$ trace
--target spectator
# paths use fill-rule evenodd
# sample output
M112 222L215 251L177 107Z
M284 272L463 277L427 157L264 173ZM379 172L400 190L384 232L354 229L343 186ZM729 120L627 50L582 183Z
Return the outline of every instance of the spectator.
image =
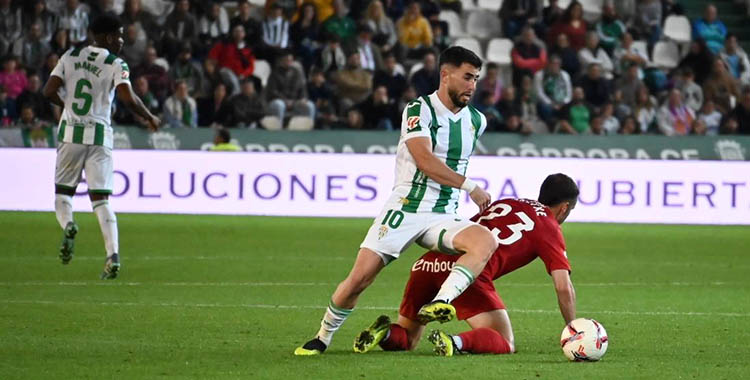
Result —
M314 66L310 73L310 80L308 86L308 95L311 101L315 104L316 112L316 126L324 128L329 128L339 121L334 104L334 97L333 92L326 80L324 71Z
M59 60L59 56L54 52L48 54L45 60L45 64L42 68L40 78L42 83L46 83L49 78L50 74L57 64Z
M522 112L523 112L520 100L516 96L516 92L514 86L508 86L503 89L502 99L496 106L502 117L498 126L498 131L503 132L518 133L526 135L530 134L532 132L530 127L524 124L521 118Z
M415 87L413 85L409 85L404 92L401 97L398 101L399 108L399 112L402 113L405 108L407 104L418 97Z
M570 75L571 79L577 79L580 69L580 60L579 62L577 51L570 47L567 35L563 34L557 35L556 43L550 51L550 54L558 55L561 59L562 65L562 69Z
M429 20L431 20L439 15L441 8L439 4L438 4L436 0L419 0L420 8L422 15Z
M636 102L633 108L633 114L637 119L639 126L639 133L643 133L656 132L658 129L656 99L650 95L648 88L645 86L638 87Z
M364 128L369 129L386 130L391 131L400 126L399 121L400 117L397 105L394 100L389 97L385 86L377 86L369 97L357 107L362 114L364 121Z
M522 32L521 37L515 44L511 52L513 68L513 82L515 86L520 86L521 79L525 76L533 76L537 71L541 70L546 66L547 60L547 55L546 50L542 43L536 37L533 28L527 26Z
M521 84L519 100L521 104L521 120L524 125L528 126L533 133L548 133L549 129L540 116L538 111L539 107L539 103L537 99L537 94L534 87L534 82L531 76L524 76L521 81Z
M563 18L565 13L565 9L560 6L558 0L549 0L548 5L542 9L542 21L541 25L547 28L555 24ZM545 34L539 34L542 35L547 35Z
M80 4L79 0L66 0L66 4L59 13L59 28L68 31L68 39L72 45L77 45L86 41L89 22L89 15L88 6L84 4Z
M175 83L175 89L173 95L166 99L163 107L165 120L168 125L173 128L185 127L189 128L193 128L197 127L198 116L197 111L197 104L194 98L190 97L188 93L188 88L185 81L180 80Z
M6 89L4 85L0 84L0 127L7 127L12 126L17 116L16 111L16 104L14 99L9 97Z
M379 0L375 0L369 3L365 16L365 21L375 32L373 39L374 43L381 47L382 51L387 51L394 47L398 41L398 36L393 21L384 12L383 3Z
M327 36L326 44L319 53L317 60L317 66L327 75L337 71L345 67L346 63L346 56L340 44L340 40L338 36L331 34Z
M347 14L347 10L342 0L333 0L333 4L335 13L328 18L322 25L323 30L329 33L337 35L341 41L346 41L350 38L353 37L356 31L356 25L354 21L345 14Z
M42 26L42 35L41 39L46 42L50 43L55 32L58 28L59 19L57 15L47 9L45 0L31 0L27 6L29 10L26 14L23 14L23 22L24 30L28 33L32 25L37 22L40 22Z
M319 27L317 19L315 4L309 3L303 3L301 10L301 17L291 26L291 39L296 42L294 47L296 56L300 59L305 71L309 71L314 62L316 51L319 47L318 41L319 37Z
M142 29L138 28L137 24L130 24L125 27L124 43L120 54L129 65L135 67L141 64L145 56L148 45L148 39L145 33Z
M38 118L37 118L32 104L23 104L20 108L19 117L13 126L17 128L23 128L33 130L37 130L42 128L48 124Z
M347 59L347 67L334 73L332 77L334 85L334 92L339 101L340 109L346 112L354 105L362 101L368 97L372 90L372 74L368 72L360 67L360 58L358 52L352 52Z
M475 96L476 101L474 102L476 109L485 115L487 123L487 130L494 131L499 130L502 117L497 107L496 107L492 93L483 89L482 91L478 91L478 95Z
M149 47L146 52L146 57L144 62L133 70L133 75L136 77L145 76L148 82L150 88L159 100L161 102L167 97L167 93L169 90L169 77L167 72L164 67L156 63L158 56L155 48Z
M573 91L572 101L561 110L561 119L558 125L557 133L576 134L583 134L590 131L590 121L593 113L585 101L585 97L584 90L580 87L576 87Z
M384 65L383 69L375 72L373 83L375 87L381 86L381 85L386 87L388 92L388 97L392 99L400 99L408 84L404 76L396 70L397 64L395 56L392 52L388 52L383 56Z
M602 136L607 134L607 132L604 128L604 116L600 114L596 114L592 116L590 123L590 128L586 133L591 135L595 135Z
M27 78L24 71L18 69L18 61L16 56L8 56L3 61L2 71L0 73L0 83L6 90L8 98L14 99L27 87Z
M572 89L571 80L568 74L561 70L561 59L557 56L551 56L546 69L538 71L535 75L534 82L536 93L536 98L539 100L538 105L538 113L542 120L549 126L553 126L557 121L557 117L561 109L572 100Z
M426 18L422 16L418 1L412 1L409 5L405 14L397 23L397 29L400 44L405 51L403 52L406 58L413 59L418 59L424 54L426 49L431 48L433 44L433 37L430 25Z
M684 8L679 2L679 0L661 0L662 12L662 18L661 23L663 24L667 17L671 15L684 15Z
M681 79L677 86L687 106L691 108L694 112L698 112L701 108L704 100L702 88L694 82L694 75L691 69L686 67L681 73L682 74Z
M231 122L232 109L226 87L223 83L218 83L215 87L212 95L198 99L198 126L213 126L217 125L225 127L230 127L234 126L228 123Z
M355 108L352 108L346 111L346 115L345 122L343 126L344 128L353 129L363 129L365 125L364 124L364 118L360 111Z
M385 12L387 16L393 20L398 20L402 17L405 12L405 3L409 0L387 0L384 3Z
M414 73L410 81L417 91L418 96L423 96L431 94L437 90L440 82L440 73L437 64L437 60L435 52L429 50L424 56L422 61L423 67Z
M245 42L245 34L244 27L238 23L232 30L231 39L216 43L211 49L209 53L209 57L215 60L222 67L230 68L239 79L251 76L254 70L255 57L251 49Z
M598 110L602 105L610 100L612 90L608 81L602 77L601 68L598 63L591 63L588 67L586 75L581 78L578 85L583 89L586 102L594 107Z
M578 52L580 61L584 69L587 70L588 66L594 63L598 64L601 68L604 76L607 80L611 80L613 77L614 66L607 52L600 46L598 34L593 31L587 32L586 46Z
M622 75L630 66L635 65L637 66L638 78L642 79L644 75L642 68L646 66L648 62L647 52L641 51L635 48L633 38L630 33L626 32L622 36L620 45L615 49L613 57L614 74L618 76Z
M619 19L614 6L612 3L605 3L602 8L602 16L600 20L596 25L596 29L601 45L608 54L612 55L619 44L622 37L626 32L626 25L621 21Z
M585 37L587 30L587 26L583 16L583 7L579 2L574 0L570 3L563 16L558 22L550 27L547 32L547 38L548 44L552 44L556 39L558 34L565 34L568 38L571 47L576 50L579 50L585 46Z
M631 105L635 102L631 103L625 103L622 90L616 89L613 93L613 99L612 103L614 108L614 114L619 120L623 120L627 117L632 115L632 110Z
M11 0L0 0L0 56L7 54L14 44L22 35L22 13L20 7L11 5Z
M713 100L718 110L723 114L728 113L732 108L732 98L737 99L740 95L739 90L736 82L727 69L723 61L718 57L714 59L711 73L707 80L703 83L703 92L704 98Z
M149 89L149 83L146 77L140 76L142 77L135 77L133 84L133 89L135 93L142 101L148 110L153 114L161 114L161 109L160 104L157 98ZM127 110L125 106L118 101L116 104L115 110L113 118L117 124L148 126L146 120L135 114Z
M304 74L298 67L294 66L294 61L292 52L288 50L283 52L278 56L277 63L272 72L268 80L266 91L266 98L269 103L269 110L271 114L278 117L280 121L284 122L287 111L290 110L293 115L310 117L314 121L315 113L315 106L313 102L308 99L305 79Z
M257 124L266 114L266 106L261 97L255 90L255 82L250 78L245 78L241 84L241 92L230 99L231 109L232 109L230 122L227 124L238 127L245 127L256 128Z
M689 53L681 60L678 66L679 70L689 67L695 75L695 82L701 86L710 73L713 62L713 54L711 53L702 39L698 39L691 42Z
M666 136L683 135L690 134L695 120L695 115L693 111L683 103L681 92L677 89L670 90L668 98L659 110L657 115L659 131Z
M164 33L162 37L162 43L163 49L169 61L173 61L179 52L180 44L183 41L189 42L195 49L202 45L198 39L199 27L197 19L190 11L190 4L189 0L177 0L174 9L168 16L163 26Z
M49 101L44 96L41 91L41 83L39 75L35 71L29 74L26 88L21 93L17 98L16 101L17 106L26 105L33 106L34 114L45 120L53 120ZM17 114L21 113L19 108L17 108Z
M750 89L746 86L743 90L740 100L730 113L725 116L722 122L722 129L720 132L723 134L735 134L750 135Z
M214 89L219 83L223 83L226 87L227 92L230 97L240 93L240 81L231 69L218 67L218 63L213 59L209 57L203 61L203 76L201 82L202 87L197 97L207 97L212 96Z
M242 148L235 144L231 142L231 137L230 133L227 129L223 128L218 128L215 135L214 140L214 146L210 147L210 151L214 151L233 152L242 151Z
M711 100L707 100L703 105L702 109L698 115L698 120L701 120L704 124L706 128L706 135L718 135L719 133L722 118L722 114L716 110L714 102Z
M431 22L431 25L433 37L433 49L438 51L442 51L450 47L453 38L447 35L448 26L446 22L442 21L438 22Z
M93 20L106 13L115 14L115 2L112 0L89 0L87 1L89 8L89 20ZM122 3L123 2L119 1L120 6L118 14L123 12L122 6Z
M639 131L636 118L633 116L627 116L623 121L620 130L617 132L622 135L629 135L638 134Z
M52 41L50 45L53 52L57 54L58 56L62 56L66 51L70 49L71 46L68 35L68 31L63 29L59 29L54 33Z
M742 48L738 46L737 36L733 34L728 34L726 39L724 48L720 52L720 56L727 66L732 76L743 83L750 83L750 61L747 54Z
M246 34L245 41L251 48L254 51L260 51L263 39L262 38L262 29L261 24L251 16L252 6L248 0L240 0L238 3L238 10L236 16L230 20L230 30L234 28L238 24L243 26Z
M639 73L639 67L635 64L631 63L621 78L617 82L616 88L621 91L623 103L633 106L636 102L638 88L646 85L639 78L638 71Z
M289 46L289 32L290 24L284 15L283 9L279 4L274 3L268 16L262 23L263 47L260 52L261 57L272 62L276 60L276 55L280 50L285 49Z
M499 66L494 62L489 62L486 66L486 72L483 78L477 82L475 93L480 93L484 91L489 92L491 99L491 104L496 104L501 98L503 85L499 75Z
M536 25L539 8L536 0L504 0L499 10L499 16L502 22L505 38L514 39L521 32L524 27Z
M203 73L200 65L192 60L192 49L190 43L183 43L180 53L177 58L177 59L171 66L168 73L172 83L175 83L179 80L183 80L187 85L189 94L194 97L203 87L201 82L203 79Z
M20 57L21 63L26 69L37 73L43 65L46 57L51 51L49 43L42 40L42 23L39 21L31 25L29 33L16 41L12 50L13 55Z
M662 32L661 26L663 22L662 19L662 6L659 0L641 0L637 7L638 16L636 22L636 29L641 36L647 37L649 49L652 49L655 44L660 40Z
M382 69L383 65L381 53L379 47L372 43L372 39L373 31L367 23L361 23L357 28L358 35L351 40L349 48L347 50L351 51L358 50L361 60L361 67L366 70L373 72L377 70Z
M224 38L228 34L230 26L228 13L224 7L218 2L210 2L209 11L202 16L199 21L199 36L204 45L211 45L217 41Z
M700 38L704 40L710 51L714 54L718 54L724 44L724 41L727 34L727 29L723 22L717 19L717 12L716 7L712 4L708 4L705 8L703 18L694 21L692 34L694 39Z
M614 114L615 111L614 104L608 101L602 108L602 110L599 116L601 119L601 127L605 134L610 135L617 134L620 129L620 123L618 119Z
M137 29L145 34L147 41L158 41L161 35L160 27L155 21L154 16L142 9L142 0L126 0L123 13L120 16L122 23L127 27L132 24L136 26ZM134 64L128 61L131 65Z
M296 0L269 0L265 2L265 12L266 14L270 13L273 8L277 6L281 8L286 19L290 20L297 17L297 6L300 1Z

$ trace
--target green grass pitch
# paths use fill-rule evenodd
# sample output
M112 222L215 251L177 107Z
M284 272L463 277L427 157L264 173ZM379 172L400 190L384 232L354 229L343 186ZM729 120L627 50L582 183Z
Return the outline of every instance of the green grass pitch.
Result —
M351 350L352 337L383 312L395 318L409 268L422 250L415 246L385 270L363 296L357 309L337 334L330 349L322 357L294 357L292 351L317 331L318 323L335 285L346 275L370 221L362 219L326 219L118 214L123 271L116 281L98 280L104 257L102 239L93 214L77 213L80 230L74 259L68 267L60 264L56 251L61 234L53 213L0 213L0 379L170 378L317 379L486 379L614 379L729 379L750 378L750 227L565 224L564 229L578 297L578 315L600 320L610 335L609 353L599 363L569 363L558 348L563 323L549 278L538 261L498 281L498 290L509 308L519 353L505 356L480 355L448 358L434 357L425 338L414 352L354 354ZM449 333L466 330L464 322L452 322L443 326Z

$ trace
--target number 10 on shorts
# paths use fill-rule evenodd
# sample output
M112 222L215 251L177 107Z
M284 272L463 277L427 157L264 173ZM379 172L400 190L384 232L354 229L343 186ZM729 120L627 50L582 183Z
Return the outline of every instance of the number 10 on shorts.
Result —
M395 210L391 209L386 214L384 218L381 223L382 226L387 224L390 228L397 229L402 222L404 218L403 212L399 210Z

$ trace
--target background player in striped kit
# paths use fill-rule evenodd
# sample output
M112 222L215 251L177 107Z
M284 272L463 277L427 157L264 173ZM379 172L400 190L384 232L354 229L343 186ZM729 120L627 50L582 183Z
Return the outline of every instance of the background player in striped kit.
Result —
M63 264L69 263L73 256L75 236L79 229L73 220L72 198L85 170L90 200L100 225L105 244L106 258L102 279L115 279L120 268L117 224L115 215L108 201L112 188L113 167L112 156L113 134L111 124L111 110L115 92L124 105L133 112L147 121L150 129L156 130L161 122L159 118L151 114L131 88L128 64L116 56L123 46L123 28L119 20L113 15L105 14L92 21L91 28L95 43L91 46L71 48L61 57L44 88L43 93L51 102L63 108L58 128L58 144L55 177L55 207L57 219L64 231L63 238L60 248L60 257ZM58 95L58 91L63 86L65 90L65 100Z

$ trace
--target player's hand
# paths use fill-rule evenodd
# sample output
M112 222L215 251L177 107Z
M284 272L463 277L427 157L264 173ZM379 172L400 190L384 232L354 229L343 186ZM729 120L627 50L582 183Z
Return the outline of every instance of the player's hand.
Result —
M485 210L489 205L491 201L491 197L489 193L480 187L478 186L469 194L472 200L479 208L480 212Z
M161 124L161 120L156 116L152 115L150 119L149 118L147 127L148 125L149 130L153 132L157 131Z

